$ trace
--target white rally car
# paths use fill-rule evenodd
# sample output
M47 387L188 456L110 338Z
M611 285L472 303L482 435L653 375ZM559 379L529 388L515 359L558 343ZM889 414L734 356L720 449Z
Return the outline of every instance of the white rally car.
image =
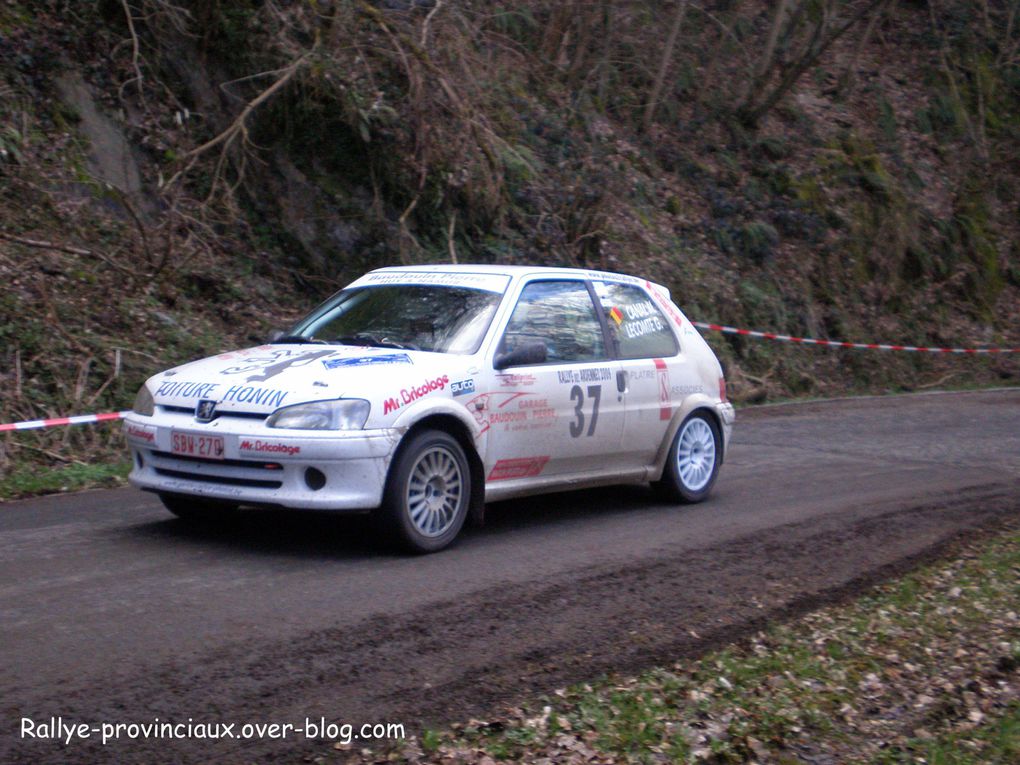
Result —
M457 536L469 512L480 518L485 502L536 493L625 482L652 482L674 501L698 502L710 494L724 456L734 418L718 359L660 285L620 274L566 268L467 266L391 267L370 272L330 298L285 335L265 345L188 363L153 376L140 390L124 428L134 461L130 482L158 494L171 512L190 519L247 505L350 511L376 511L398 540L415 551L440 550Z

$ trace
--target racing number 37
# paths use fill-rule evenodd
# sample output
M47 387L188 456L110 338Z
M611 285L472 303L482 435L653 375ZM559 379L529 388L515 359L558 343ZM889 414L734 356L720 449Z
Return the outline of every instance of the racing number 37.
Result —
M586 418L584 410L585 402L585 394L580 385L574 385L571 390L570 400L575 403L574 413L576 418L569 426L570 435L575 438L580 437L585 431L585 424ZM597 422L601 395L601 385L588 385L587 390L587 396L592 402L591 413L586 435L590 437L594 434Z

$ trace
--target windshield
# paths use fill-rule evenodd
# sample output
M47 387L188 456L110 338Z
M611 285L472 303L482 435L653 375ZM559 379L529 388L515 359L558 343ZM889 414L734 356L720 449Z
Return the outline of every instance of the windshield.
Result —
M501 293L468 288L425 285L387 285L349 288L339 293L296 325L287 339L293 341L336 343L408 349L457 354L470 354L477 350L502 297Z

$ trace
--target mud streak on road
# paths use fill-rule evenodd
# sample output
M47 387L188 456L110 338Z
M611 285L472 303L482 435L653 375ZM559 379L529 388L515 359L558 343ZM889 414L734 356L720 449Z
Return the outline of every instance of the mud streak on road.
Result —
M1020 485L1009 481L975 486L936 502L861 509L773 528L708 547L622 566L594 567L565 582L490 587L467 597L392 616L378 616L352 627L315 631L295 640L232 644L209 651L198 666L169 663L113 680L104 688L66 686L17 704L5 703L6 725L23 712L37 719L53 714L83 720L202 719L224 721L297 721L319 715L350 722L402 721L414 732L422 725L482 716L512 702L611 671L628 672L690 656L756 631L766 624L856 594L873 583L937 555L958 538L1017 521ZM282 747L279 742L120 742L104 749L92 744L61 745L11 741L5 762L197 762L300 761L304 755L331 753L322 742Z

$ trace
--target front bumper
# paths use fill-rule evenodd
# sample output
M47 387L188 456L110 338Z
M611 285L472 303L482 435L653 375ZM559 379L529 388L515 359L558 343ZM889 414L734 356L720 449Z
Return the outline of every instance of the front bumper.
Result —
M134 461L129 480L136 487L154 492L195 496L239 503L326 510L364 510L380 506L389 465L399 439L399 432L392 429L361 431L304 431L267 428L262 419L223 416L207 424L197 423L189 413L159 410L152 416L129 415L124 421L124 430ZM222 436L224 452L216 460L172 454L172 437L175 432L195 436Z

